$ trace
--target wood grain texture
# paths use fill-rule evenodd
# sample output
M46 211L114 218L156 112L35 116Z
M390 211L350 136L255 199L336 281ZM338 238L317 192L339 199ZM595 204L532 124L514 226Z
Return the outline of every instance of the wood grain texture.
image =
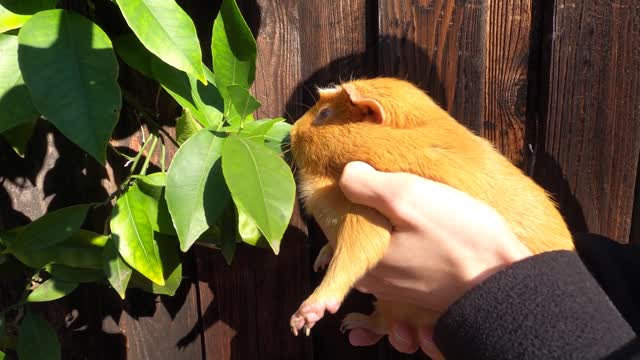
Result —
M298 14L300 21L301 72L303 81L296 90L302 97L303 106L288 105L290 112L300 115L315 102L315 86L321 87L339 83L343 80L376 75L375 67L376 63L375 51L376 41L375 37L377 17L377 10L372 3L360 0L330 1L312 0L300 2ZM379 348L388 346L382 342L380 346L356 348L349 345L347 337L339 331L340 320L349 312L364 312L371 311L370 299L354 294L348 296L336 315L326 314L322 320L315 325L312 331L313 345L313 359L378 359ZM309 233L312 243L311 257L313 260L326 241L321 231L311 220L309 226ZM325 273L312 275L313 287L317 286ZM297 299L298 305L312 292L310 291ZM300 337L297 341L309 341ZM312 270L309 264L307 274Z
M196 252L202 306L206 357L210 359L302 359L311 353L310 339L292 337L287 321L309 290L309 246L306 236L306 229L296 206L293 219L284 237L280 254L275 256L270 249L255 249L245 245L240 246L231 267L227 266L218 252L200 248ZM256 36L258 51L256 78L252 92L263 105L257 112L257 118L287 117L289 121L294 120L287 114L288 103L300 103L300 91L295 88L301 81L298 27L298 1L261 0L257 1L238 1L248 23Z
M546 99L542 112L544 121L535 177L555 195L572 230L597 232L622 242L629 240L634 190L640 145L640 5L635 0L601 2L592 0L580 1L558 0L552 8L546 10L545 16L553 16L545 31L548 52L547 67L549 72Z
M406 1L380 0L379 5L379 70L381 74L402 78L412 81L425 90L460 122L479 133L482 129L484 112L485 51L488 2L476 0L468 1Z
M527 118L528 82L532 28L532 0L505 0L503 1L490 1L489 6L487 23L488 27L486 41L486 57L484 103L484 120L481 135L491 141L498 149L515 163L521 165L524 159L524 151L529 146L525 142L525 131Z

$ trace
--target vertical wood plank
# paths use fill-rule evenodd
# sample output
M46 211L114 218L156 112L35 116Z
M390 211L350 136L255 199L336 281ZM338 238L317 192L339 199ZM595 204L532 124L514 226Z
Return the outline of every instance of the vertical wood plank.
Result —
M525 131L527 118L528 82L530 55L532 32L532 0L505 0L503 1L490 1L489 6L488 30L486 45L486 58L484 104L484 123L482 127L482 135L488 139L504 154L517 164L523 165L525 146Z
M459 121L477 132L482 132L484 110L485 56L486 22L488 2L479 0L465 1L407 1L381 0L379 4L379 70L381 74L407 79L424 89Z
M275 256L270 249L258 249L240 244L231 268L227 266L219 252L206 249L198 249L196 253L198 265L199 286L203 313L204 336L207 358L247 360L256 359L308 359L312 353L310 340L291 336L288 320L309 290L309 245L306 235L306 228L296 207L292 221L284 237L280 254ZM301 81L298 6L298 2L291 0L284 1L266 0L252 1L237 1L256 37L258 48L256 78L252 92L264 105L257 112L257 118L271 118L285 116L291 121L287 108L289 103L300 104L301 92L295 88Z
M176 359L180 358L197 359L203 359L203 346L201 337L200 312L198 301L198 284L194 275L193 258L190 253L183 257L183 282L174 296L158 296L134 290L129 290L123 306L125 311L122 312L119 323L120 331L127 336L127 359L138 359L142 360L151 359Z
M624 0L603 2L591 0L580 1L559 0L545 11L545 17L552 17L546 35L548 54L547 66L549 75L546 87L546 101L542 110L544 121L536 176L557 198L572 230L597 232L622 242L627 242L630 231L634 189L640 149L640 31L640 3L633 0Z
M304 80L296 90L303 100L303 106L296 106L297 100L292 99L287 107L292 115L299 116L305 111L306 106L313 106L316 86L324 86L344 80L366 76L375 76L376 58L375 54L377 11L375 1L355 0L335 1L329 2L317 0L299 2L301 65L301 73ZM355 311L360 312L370 310L370 299L353 294L348 296L337 315L327 314L312 330L314 357L318 359L342 359L359 358L374 359L378 358L378 347L355 348L350 345L346 336L339 332L340 321L347 313ZM320 229L311 221L309 227L309 234L312 241L312 260L326 240L325 240ZM313 286L317 286L325 273L320 273L313 276ZM296 307L310 294L310 290L297 300ZM302 337L297 341L310 341ZM306 273L312 271L309 264Z

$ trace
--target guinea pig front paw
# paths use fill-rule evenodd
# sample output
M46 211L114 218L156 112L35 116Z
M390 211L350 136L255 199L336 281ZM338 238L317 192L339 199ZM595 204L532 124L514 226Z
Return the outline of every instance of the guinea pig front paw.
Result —
M331 300L322 300L312 297L305 301L291 318L290 325L293 334L297 336L300 330L304 331L305 335L309 336L311 330L317 321L319 321L324 316L325 310L335 314L340 305L338 302Z

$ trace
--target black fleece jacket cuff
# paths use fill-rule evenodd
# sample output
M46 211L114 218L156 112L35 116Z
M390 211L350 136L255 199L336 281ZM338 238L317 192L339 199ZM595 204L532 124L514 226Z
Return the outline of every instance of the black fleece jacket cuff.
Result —
M628 358L636 345L636 335L614 306L575 253L567 251L554 251L530 257L495 274L467 293L449 308L435 326L434 341L447 359L579 359Z

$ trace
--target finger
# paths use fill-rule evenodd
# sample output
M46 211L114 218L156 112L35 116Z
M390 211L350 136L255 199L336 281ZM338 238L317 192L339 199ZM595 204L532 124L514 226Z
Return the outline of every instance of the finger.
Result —
M444 360L444 357L435 344L433 340L433 336L432 329L424 327L419 329L418 334L418 339L420 347L424 353L434 360Z
M369 294L375 291L376 280L372 278L372 275L368 274L367 275L356 282L355 286L355 289L362 293Z
M408 354L412 354L418 350L419 346L418 342L415 338L412 331L408 326L404 324L397 323L392 326L391 331L388 336L389 341L395 349L400 352Z
M409 174L379 172L369 165L363 162L351 162L345 166L339 182L341 188L346 197L352 202L374 208L379 211L395 225L402 224L403 222L401 207L406 204L402 201L402 196L406 196L408 189L415 185L417 177Z
M383 336L361 328L357 328L350 331L349 336L349 341L351 345L356 346L368 346L376 344Z

